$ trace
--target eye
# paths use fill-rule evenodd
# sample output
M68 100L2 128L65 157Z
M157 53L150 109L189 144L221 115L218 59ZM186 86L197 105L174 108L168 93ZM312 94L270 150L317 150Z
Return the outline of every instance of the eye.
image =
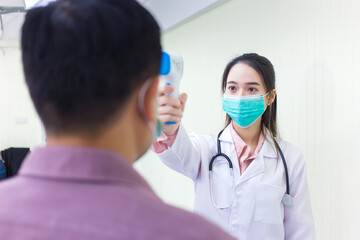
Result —
M230 86L227 88L231 91L236 91L237 90L235 86Z
M248 90L249 92L253 93L257 91L257 89L255 88L250 87Z

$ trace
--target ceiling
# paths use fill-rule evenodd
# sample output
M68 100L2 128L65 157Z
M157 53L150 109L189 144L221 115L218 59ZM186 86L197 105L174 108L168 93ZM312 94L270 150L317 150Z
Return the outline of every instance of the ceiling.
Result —
M163 31L167 31L174 28L183 23L190 20L207 11L218 6L223 3L230 0L138 0L141 4L151 12L157 20Z
M0 9L3 8L12 8L16 7L25 8L30 8L37 4L45 4L53 0L0 0Z
M0 0L0 7L24 7L25 5L24 0Z
M185 22L190 20L205 12L218 6L221 4L231 0L136 0L139 2L152 13L157 20L163 32L174 28ZM1 16L0 23L0 47L6 43L20 40L20 31L24 18L25 13L17 11L23 11L27 8L30 8L36 4L39 0L0 0L0 16ZM3 11L15 11L15 13L1 14ZM44 4L52 0L40 0Z

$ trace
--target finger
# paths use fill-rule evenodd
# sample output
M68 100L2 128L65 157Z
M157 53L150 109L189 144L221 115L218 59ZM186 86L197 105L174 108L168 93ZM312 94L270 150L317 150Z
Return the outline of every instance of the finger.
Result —
M170 115L174 116L179 117L181 118L183 115L182 111L180 109L176 109L170 106L162 106L164 107L159 107L158 110L158 114L159 116L164 115Z
M182 93L179 97L180 105L181 105L180 107L183 112L184 110L187 99L187 95L186 93Z
M166 124L168 122L172 122L179 123L181 120L181 118L170 115L163 115L158 117L163 124Z
M174 107L175 108L179 108L181 107L180 100L171 96L167 96L165 95L158 98L158 106L170 105Z
M179 98L181 105L185 105L185 104L187 100L187 94L185 93L181 93L183 94L180 94Z
M158 92L160 95L161 96L169 94L173 92L174 91L174 87L173 87L169 85L162 85L158 87Z

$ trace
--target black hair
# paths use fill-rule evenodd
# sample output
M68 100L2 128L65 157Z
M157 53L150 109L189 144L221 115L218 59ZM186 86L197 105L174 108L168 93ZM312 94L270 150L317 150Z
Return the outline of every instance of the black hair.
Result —
M224 93L226 89L227 82L227 78L230 71L233 66L239 63L243 63L249 66L255 70L260 75L266 89L266 92L271 92L268 94L272 95L274 93L270 91L275 89L275 73L274 68L271 62L266 58L255 53L248 53L237 57L230 61L225 68L222 79L222 92ZM277 112L277 99L276 96L273 102L266 110L263 114L261 120L261 126L267 128L272 138L273 139L278 136L276 116ZM226 126L231 122L231 118L227 113L226 120Z
M94 131L117 116L121 111L134 91L147 79L158 75L161 58L160 30L157 23L150 13L134 0L59 0L46 6L32 9L27 13L22 30L21 44L22 48L22 58L26 82L32 99L36 109L47 130L61 133L71 131L83 132Z

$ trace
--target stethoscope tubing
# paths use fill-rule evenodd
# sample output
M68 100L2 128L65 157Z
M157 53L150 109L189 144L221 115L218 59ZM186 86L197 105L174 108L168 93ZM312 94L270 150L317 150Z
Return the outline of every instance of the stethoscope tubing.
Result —
M274 138L274 143L279 152L280 153L284 168L285 172L286 182L286 192L289 196L290 194L289 177L287 163L286 163L284 155L279 145L275 139Z
M217 147L218 153L211 158L209 165L209 172L213 171L212 170L213 162L214 162L216 158L221 156L225 158L228 162L230 168L233 169L233 165L229 157L225 154L221 152L221 147L219 139L220 135L222 134L223 130L218 134L217 139Z
M224 153L221 152L221 146L220 141L219 139L224 130L223 130L221 131L220 131L217 137L217 148L218 152L211 159L209 165L209 169L210 185L212 185L212 178L211 180L212 174L212 170L214 161L219 157L224 157L227 161L229 165L230 171L232 171L232 175L233 173L233 166L232 162L228 156ZM290 193L289 175L287 165L284 154L283 153L277 141L274 138L274 143L277 149L280 154L284 168L286 181L286 192L287 196L291 198ZM216 206L217 208L222 209L226 208L232 205L231 203L229 206L225 207L221 207L221 208ZM212 186L210 186L211 196L212 194ZM292 205L292 201L292 200L290 200L291 203L286 204L288 205ZM212 199L214 206L216 205L213 199Z

